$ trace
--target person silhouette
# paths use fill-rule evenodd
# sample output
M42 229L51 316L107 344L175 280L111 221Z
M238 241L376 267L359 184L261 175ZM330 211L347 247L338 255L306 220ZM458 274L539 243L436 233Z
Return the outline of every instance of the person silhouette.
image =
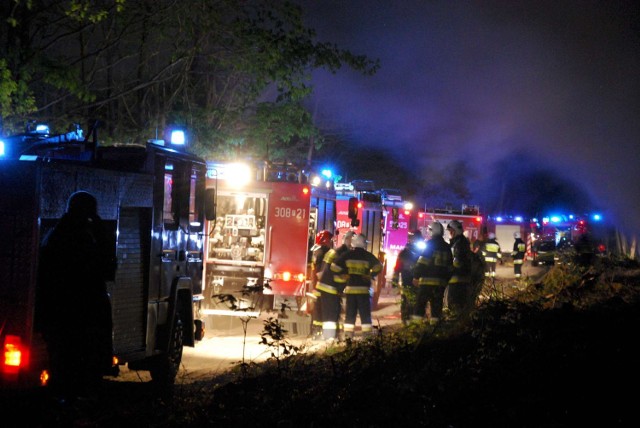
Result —
M116 267L114 240L107 234L102 221L98 215L96 198L88 192L80 191L71 195L67 204L67 210L58 223L43 240L40 256L38 287L39 325L46 343L50 361L51 387L70 399L74 396L83 395L100 380L112 366L113 347L112 342L112 320L110 300L105 281L114 279Z

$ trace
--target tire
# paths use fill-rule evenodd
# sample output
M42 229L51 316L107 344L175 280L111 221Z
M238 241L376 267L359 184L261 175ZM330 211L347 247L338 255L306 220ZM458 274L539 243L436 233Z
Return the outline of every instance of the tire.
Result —
M153 382L163 385L170 385L174 384L180 367L183 350L184 327L178 313L176 313L175 318L167 353L156 356L150 370L150 374Z

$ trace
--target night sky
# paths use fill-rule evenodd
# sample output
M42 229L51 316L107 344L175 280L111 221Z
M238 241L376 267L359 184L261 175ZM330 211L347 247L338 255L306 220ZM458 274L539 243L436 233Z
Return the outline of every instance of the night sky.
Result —
M302 0L307 26L316 29L319 41L336 43L339 47L380 60L381 68L373 78L346 69L335 75L322 71L314 73L315 94L311 104L317 125L341 136L352 146L380 148L401 165L433 186L445 185L453 167L460 169L469 180L470 203L479 203L485 212L515 212L522 210L559 208L602 212L626 232L640 233L640 30L640 7L634 1L526 1Z

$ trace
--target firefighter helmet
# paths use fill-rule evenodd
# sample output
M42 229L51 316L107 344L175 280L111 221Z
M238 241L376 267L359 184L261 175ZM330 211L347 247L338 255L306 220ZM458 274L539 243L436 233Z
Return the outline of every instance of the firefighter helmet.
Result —
M333 237L333 234L327 230L322 230L316 234L315 243L316 245L321 246L329 246Z
M350 230L346 232L345 233L343 237L342 243L347 246L351 246L351 243L353 236L354 238L355 232Z
M354 248L360 248L365 249L366 247L366 242L367 244L366 237L362 234L358 234L353 237L353 238L351 242L351 246Z
M491 240L496 238L496 237L495 233L491 232L493 233L489 233L488 238Z
M453 220L448 223L447 228L448 230L452 230L456 232L457 234L461 234L463 233L463 229L462 225L459 221L455 220Z
M443 226L440 222L434 221L429 225L428 229L432 237L433 236L443 236L444 232L444 230Z
M516 239L520 239L521 237L521 236L520 232L514 232L513 236L515 240Z

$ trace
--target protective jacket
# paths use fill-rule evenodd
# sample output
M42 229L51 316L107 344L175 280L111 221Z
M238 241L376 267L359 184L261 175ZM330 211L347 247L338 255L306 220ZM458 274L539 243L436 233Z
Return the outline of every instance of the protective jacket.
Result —
M453 267L452 274L449 280L449 284L470 284L471 262L471 254L470 243L464 235L456 235L450 242L453 259Z
M407 245L398 255L392 278L392 285L395 287L411 287L414 276L414 269L421 253L412 245Z
M319 280L316 289L327 293L337 295L343 292L345 284L344 282L335 282L334 273L330 268L334 260L335 260L350 249L344 244L337 248L329 249L324 256L320 270L321 272Z
M499 244L494 237L493 239L486 240L482 246L482 254L486 263L495 263L502 258L501 248Z
M353 248L335 260L331 265L331 270L334 274L335 283L345 284L344 294L369 294L369 289L371 286L371 280L381 272L382 268L382 264L373 254L362 248Z
M513 250L511 254L513 258L513 264L523 264L524 259L526 250L526 245L524 241L520 238L516 238L513 246Z
M418 260L413 275L418 281L418 285L435 286L446 286L452 273L453 264L451 248L444 240L441 236L434 236L428 242L426 248Z

